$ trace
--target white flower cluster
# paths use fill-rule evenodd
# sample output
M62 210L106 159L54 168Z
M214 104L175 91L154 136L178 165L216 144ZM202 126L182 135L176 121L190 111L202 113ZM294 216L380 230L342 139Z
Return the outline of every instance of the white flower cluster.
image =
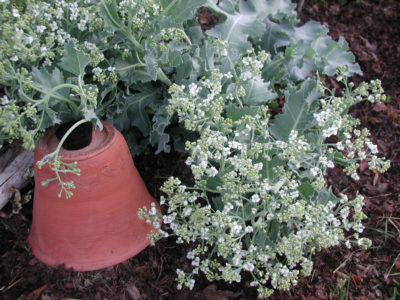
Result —
M239 65L238 73L240 73L240 79L244 81L248 81L250 79L256 79L254 78L260 79L261 77L261 70L270 57L270 55L264 51L260 51L257 56L253 55L255 54L253 49L251 49L247 51L248 55L242 59L241 63Z
M357 172L359 165L358 161L368 159L370 169L374 169L380 172L385 172L390 167L390 163L384 158L379 158L375 155L378 151L377 146L370 141L369 136L370 134L367 128L360 130L355 127L359 125L359 120L352 118L348 113L349 107L357 102L364 100L372 102L380 102L386 99L379 80L372 81L368 84L362 83L355 89L352 83L347 84L347 70L340 67L337 71L337 80L342 83L347 87L346 91L342 97L334 96L331 92L331 95L320 100L320 110L314 113L314 117L318 125L322 130L322 137L327 138L332 136L336 136L342 139L342 141L332 145L344 155L348 159L352 160L352 163L343 170L355 180L359 179ZM328 167L333 167L333 163L329 166L325 163Z
M133 0L124 0L119 2L118 6L120 15L124 23L130 24L132 30L138 31L139 34L144 31L149 30L151 26L150 21L154 16L158 16L161 11L161 7L152 0L139 0L141 1Z
M69 32L65 29L65 19L70 22L68 30L75 27L82 32L87 31L92 31L102 22L97 12L97 6L90 1L85 0L69 1L61 0L63 1L36 1L28 3L22 14L17 7L12 8L11 16L7 10L4 11L4 20L14 18L13 23L10 22L2 24L2 40L0 43L3 51L0 55L0 63L5 64L7 58L14 62L35 62L45 58L45 64L49 64L57 57L62 54L63 46L69 41L74 40Z
M319 138L309 138L292 129L287 140L276 140L269 132L269 116L267 107L261 105L254 114L245 114L238 118L231 118L227 110L231 98L223 82L231 78L228 74L213 69L207 78L184 86L173 85L170 89L171 97L167 110L170 115L177 114L186 129L200 132L197 141L185 143L190 155L186 162L191 169L195 180L194 187L187 187L176 178L167 179L162 189L166 196L161 202L168 204L168 215L163 218L164 222L178 238L177 242L200 242L196 251L188 253L187 258L192 261L193 272L187 274L179 269L178 278L179 286L193 287L193 275L201 271L211 280L240 281L242 272L250 272L255 280L250 284L257 287L261 296L268 296L274 291L268 288L287 290L292 284L296 284L299 275L310 275L313 262L308 258L318 250L343 243L355 243L366 246L368 241L359 237L363 229L362 221L366 216L362 213L363 199L360 195L350 202L344 195L339 199L326 189L324 177L326 168L334 168L335 148L345 153L365 151L371 159L371 165L380 160L374 156L377 147L366 138L368 131L352 130L357 122L344 114L348 107L345 98L327 98L321 101L321 107L316 106L314 115ZM242 74L243 67L254 65L256 70L261 66L261 62L245 57L229 73ZM323 141L332 134L344 134L345 142L332 145ZM251 76L244 75L237 78L236 84L243 85L258 76L258 71L253 72ZM345 235L345 231L353 233L354 242ZM350 131L357 138L350 142Z

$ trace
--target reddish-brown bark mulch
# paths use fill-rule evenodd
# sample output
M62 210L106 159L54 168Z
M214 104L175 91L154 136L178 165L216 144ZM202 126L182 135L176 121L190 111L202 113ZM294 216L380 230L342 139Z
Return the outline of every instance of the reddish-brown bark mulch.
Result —
M400 2L396 0L376 1L372 0L352 1L342 4L335 1L324 2L314 0L306 1L300 13L301 21L316 19L328 27L333 38L345 36L365 75L354 79L357 83L361 80L381 79L387 95L391 97L391 103L374 105L363 103L352 108L351 114L361 119L362 125L370 129L373 140L378 144L380 152L392 161L391 167L385 175L372 172L361 165L361 180L356 183L344 175L340 168L333 168L328 175L328 180L336 193L342 192L352 196L359 192L365 196L365 212L368 216L364 235L373 241L372 247L365 251L355 248L336 247L324 250L314 257L315 264L313 274L300 280L297 286L286 292L276 292L271 298L276 299L394 299L400 292L400 209L399 201L400 179L399 166L400 106ZM148 248L132 259L113 267L96 272L76 273L43 265L33 257L26 240L31 220L31 203L25 205L21 213L10 218L4 216L12 207L6 207L0 220L0 299L17 299L42 300L71 298L87 299L256 299L256 291L245 283L234 285L227 285L219 282L211 283L200 277L193 291L175 289L175 269L187 264L184 247L176 245L173 239L159 241L156 246ZM143 155L136 160L136 165L151 193L158 199L161 183L171 175L190 178L190 174L184 164L183 154L172 153L157 155Z

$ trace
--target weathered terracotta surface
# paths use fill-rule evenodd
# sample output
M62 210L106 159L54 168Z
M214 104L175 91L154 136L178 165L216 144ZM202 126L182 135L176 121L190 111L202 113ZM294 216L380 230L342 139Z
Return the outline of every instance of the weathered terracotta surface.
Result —
M64 181L73 180L76 187L73 191L74 195L68 199L63 196L58 198L60 187L58 181L51 182L46 188L41 185L41 181L54 177L54 173L46 166L39 170L35 164L35 185L33 211L33 221L28 240L36 257L41 261L49 265L62 265L66 268L78 271L86 271L104 268L121 262L135 255L148 246L149 242L146 236L152 228L137 217L138 208L145 206L150 207L151 202L155 202L147 190L140 176L135 167L126 143L123 137L115 128L108 124L104 124L104 129L93 132L93 138L90 145L82 149L74 151L61 150L60 155L64 162L70 162L77 161L81 172L81 176L69 174L63 177ZM45 155L54 151L58 143L54 129L48 132L38 143L35 153L35 162L39 160Z

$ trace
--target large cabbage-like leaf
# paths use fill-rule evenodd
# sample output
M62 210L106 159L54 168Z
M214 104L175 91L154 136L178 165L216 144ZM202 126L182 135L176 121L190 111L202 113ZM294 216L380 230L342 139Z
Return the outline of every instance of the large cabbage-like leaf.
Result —
M285 51L286 65L293 80L302 80L309 76L312 72L318 71L327 75L332 76L338 66L344 65L348 67L350 74L362 74L358 64L356 64L354 55L349 51L349 47L344 39L340 38L338 42L333 41L327 34L329 30L317 22L313 21L307 23L299 27L295 27L292 21L287 18L278 23L270 20L266 20L266 29L261 41L260 46L265 50L273 54L280 52Z
M90 63L90 56L82 51L76 49L73 43L71 42L70 42L65 45L65 49L66 53L59 64L60 67L66 71L71 73L77 76L82 76L84 75L86 66Z
M257 12L249 9L244 12L240 12L234 11L234 8L227 5L227 1L223 1L219 7L214 0L209 0L206 5L210 10L219 15L221 15L224 22L207 31L207 34L211 36L219 39L228 41L231 48L235 49L239 53L243 53L252 46L248 39L250 37L257 39L263 34L265 27L261 21L257 17Z
M107 120L111 123L119 130L126 130L133 126L139 129L143 136L147 137L150 133L152 125L149 116L148 109L154 110L159 104L159 91L156 89L152 89L148 86L142 86L136 86L137 93L127 96L121 93L118 94L111 110L107 114Z
M181 23L187 20L194 18L196 11L196 9L202 6L206 3L206 0L195 0L197 1L189 0L161 0L160 2L163 9L163 14L170 16L171 19L178 23Z
M170 125L170 119L165 109L166 105L164 105L159 107L155 114L153 118L153 122L152 131L150 135L150 142L153 146L157 145L156 155L157 154L163 151L168 153L170 150L170 145L168 144L170 140L169 134L164 132L167 126Z
M256 12L258 18L263 19L267 17L273 18L274 20L280 19L284 16L288 18L296 19L296 12L295 10L296 4L291 2L290 0L251 0L245 1L241 0L239 5L240 9L240 12L244 13L249 12Z
M310 106L319 96L319 93L317 89L317 81L313 79L309 79L303 82L299 90L294 87L289 86L285 92L285 103L283 109L283 113L276 116L271 125L270 128L272 135L277 139L287 141L291 131L294 130L301 134L307 129L309 128L313 121L313 113L308 111Z
M243 104L250 106L255 105L261 105L269 102L273 99L277 97L277 94L271 89L270 84L265 82L261 79L257 79L255 78L244 85L245 91L246 89L246 94L243 98Z

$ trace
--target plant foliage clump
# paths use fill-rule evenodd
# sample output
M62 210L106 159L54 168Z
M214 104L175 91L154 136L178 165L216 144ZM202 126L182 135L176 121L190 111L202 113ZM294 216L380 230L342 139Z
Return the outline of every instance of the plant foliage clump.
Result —
M379 80L355 87L347 78L361 71L343 38L333 41L327 34L327 28L314 21L298 27L294 4L287 0L141 0L16 1L4 0L0 2L3 13L0 19L0 83L5 87L0 108L0 141L22 139L26 148L34 148L35 142L47 128L66 121L90 122L101 128L101 120L107 120L123 133L135 155L152 145L159 152L174 149L188 152L187 164L195 177L193 186L186 186L177 178L168 179L162 188L165 195L161 200L166 206L167 214L161 217L154 206L140 210L139 215L157 228L151 236L153 241L165 236L177 236L177 243L196 243L187 256L193 269L177 269L178 287L193 287L196 274L202 272L210 280L241 281L245 272L249 273L261 296L268 296L276 289L288 289L302 275L310 274L312 267L311 255L320 249L339 244L369 246L369 241L359 235L363 229L362 195L350 200L345 195L335 196L327 186L324 177L326 169L342 164L345 173L357 180L358 162L366 160L370 168L383 172L390 166L384 158L378 157L377 148L370 140L368 130L358 128L359 122L348 114L349 107L360 101L378 102L385 100ZM57 175L42 184L60 184L60 195L72 196L73 182L63 180L64 173L71 172L79 176L79 166L64 164L58 154L59 148L39 162L40 166L49 165ZM201 7L218 16L219 24L203 32L196 18L196 11ZM320 77L334 75L344 89L338 92L328 90ZM280 113L271 113L282 99L284 104ZM167 230L160 230L160 220L166 225Z

